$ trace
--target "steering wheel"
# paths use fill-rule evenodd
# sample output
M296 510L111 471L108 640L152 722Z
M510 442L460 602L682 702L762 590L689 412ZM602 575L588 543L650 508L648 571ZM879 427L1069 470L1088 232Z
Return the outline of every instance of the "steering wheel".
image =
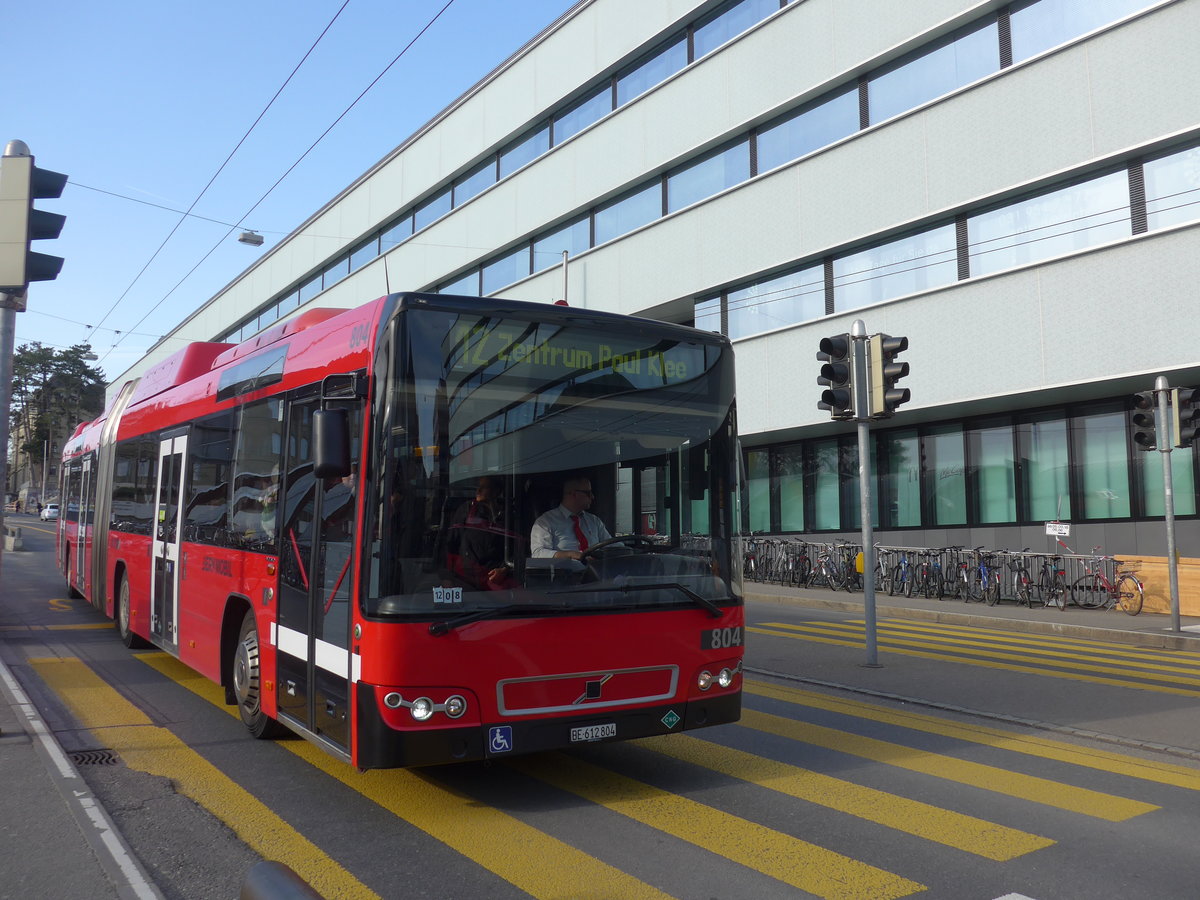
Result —
M590 546L581 554L581 560L586 559L598 551L614 545L627 544L642 549L649 549L657 546L653 540L647 536L638 534L629 534L609 538Z

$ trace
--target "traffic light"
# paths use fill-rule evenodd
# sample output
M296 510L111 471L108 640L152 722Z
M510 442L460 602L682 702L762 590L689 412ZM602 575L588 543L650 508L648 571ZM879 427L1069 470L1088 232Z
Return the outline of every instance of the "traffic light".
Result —
M869 377L868 394L868 416L873 419L891 418L897 407L910 400L910 389L896 387L896 382L909 374L909 363L895 360L897 354L908 349L908 338L903 336L892 336L880 333L868 337L868 356L867 361Z
M1197 409L1197 400L1200 400L1200 391L1192 388L1172 388L1171 405L1172 413L1174 446L1181 448L1190 447L1200 436L1200 409Z
M1154 391L1145 391L1132 396L1134 409L1131 416L1131 421L1133 428L1133 441L1138 449L1148 451L1157 450L1157 441L1154 410L1157 406L1156 395Z
M25 142L15 140L9 142L0 161L0 291L17 294L23 293L30 281L52 280L58 276L63 264L63 258L30 251L30 241L58 238L65 221L65 216L33 208L33 200L60 197L68 176L36 167Z
M853 378L852 340L849 332L821 339L817 359L823 363L816 383L824 387L818 409L829 411L833 420L855 419L855 396Z

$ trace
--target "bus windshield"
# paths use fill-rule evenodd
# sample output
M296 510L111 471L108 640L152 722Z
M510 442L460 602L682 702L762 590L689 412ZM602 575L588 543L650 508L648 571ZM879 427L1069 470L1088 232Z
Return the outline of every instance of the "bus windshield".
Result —
M437 625L503 615L554 615L595 610L697 607L719 615L719 606L740 602L741 586L732 548L737 521L737 467L732 354L726 339L674 325L523 304L494 308L429 297L399 308L382 342L377 371L371 470L378 474L368 524L369 567L363 598L365 615L438 618ZM590 508L612 537L587 548L582 560L539 557L531 551L531 531L539 516L560 506L565 488L587 479L593 496Z

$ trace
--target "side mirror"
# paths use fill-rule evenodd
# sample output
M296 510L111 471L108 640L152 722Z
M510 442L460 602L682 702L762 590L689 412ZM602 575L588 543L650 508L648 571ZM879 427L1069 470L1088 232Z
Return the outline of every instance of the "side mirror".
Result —
M351 473L350 449L348 416L346 409L322 409L313 411L314 473L316 478L345 477Z

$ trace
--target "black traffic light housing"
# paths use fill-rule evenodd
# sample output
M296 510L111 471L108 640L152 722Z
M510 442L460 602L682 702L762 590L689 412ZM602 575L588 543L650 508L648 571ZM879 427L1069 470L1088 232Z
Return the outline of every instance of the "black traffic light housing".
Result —
M1174 446L1181 448L1191 447L1200 436L1200 411L1197 407L1197 401L1200 401L1200 391L1193 388L1176 388L1171 391L1171 402Z
M896 387L896 382L909 374L909 363L895 360L898 354L908 349L908 339L904 336L892 336L880 333L868 337L867 365L869 378L868 389L868 416L873 419L891 418L898 407L910 400L910 389Z
M1132 427L1132 435L1135 446L1140 450L1152 451L1157 449L1157 440L1155 420L1155 410L1157 406L1156 394L1153 390L1138 393L1132 396L1133 408L1130 419Z
M63 258L30 251L30 241L58 238L65 221L65 216L33 208L33 200L59 198L69 177L65 175L36 167L28 147L22 141L9 141L0 163L0 291L17 294L23 293L31 281L54 280L63 266Z
M853 343L849 332L821 339L816 358L823 363L816 383L824 388L817 409L829 411L833 420L849 420L855 418L855 405Z

